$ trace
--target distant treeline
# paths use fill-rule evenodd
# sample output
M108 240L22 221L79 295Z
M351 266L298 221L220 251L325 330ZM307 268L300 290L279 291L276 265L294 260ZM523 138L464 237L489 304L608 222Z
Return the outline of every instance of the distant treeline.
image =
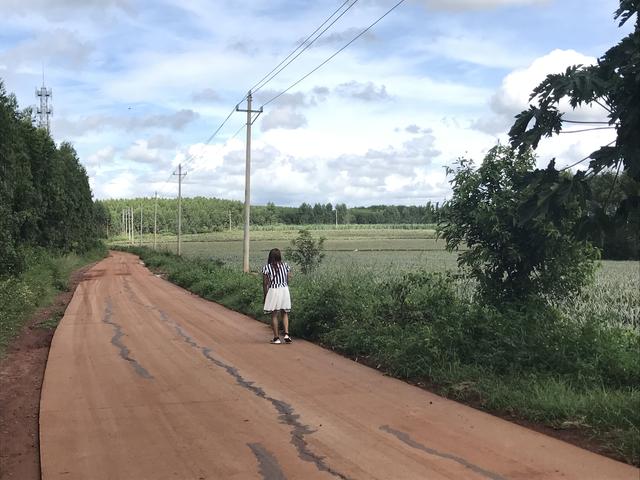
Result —
M383 205L365 207L349 208L344 204L333 205L329 203L312 205L304 203L297 207L281 207L270 203L265 206L251 206L251 224L256 225L273 225L277 224L294 225L323 224L374 224L436 224L439 208L438 204L428 203L424 206L405 206ZM212 198L197 197L182 199L182 233L204 233L239 227L243 225L243 206L242 202ZM133 208L135 232L140 230L141 212L143 232L152 232L154 227L154 213L156 204L154 198L136 198L129 199L105 200L101 202L109 213L110 221L110 235L116 235L123 232L123 213L128 208ZM162 233L176 233L177 223L177 199L157 199L157 232Z
M14 95L8 95L0 79L0 276L19 273L24 265L26 253L30 247L42 247L60 253L74 251L82 253L94 245L108 219L106 211L100 203L94 203L86 171L81 165L74 149L69 143L62 143L58 148L46 130L33 127L31 110L20 111Z
M339 225L352 224L364 225L371 224L433 224L446 219L446 205L428 203L423 206L380 205L365 207L348 208L344 203L335 205L317 203L313 205L304 203L297 207L281 207L270 203L265 206L251 206L251 224L256 225L288 225L335 224L336 218ZM182 233L205 233L241 227L243 223L243 206L241 202L214 198L197 197L182 199ZM608 230L594 235L588 235L592 243L600 248L604 259L639 259L640 241L638 237L640 229L640 218L636 215L621 223L612 221ZM153 232L155 202L154 198L104 200L100 202L108 213L108 227L110 236L123 234L123 212L130 207L134 210L134 230L139 233L142 210L142 226L145 233ZM604 172L591 179L591 187L594 193L594 200L601 205L610 204L612 210L619 201L632 193L639 186L630 177L609 172ZM157 232L175 234L177 230L177 199L158 199ZM587 208L585 216L592 215Z

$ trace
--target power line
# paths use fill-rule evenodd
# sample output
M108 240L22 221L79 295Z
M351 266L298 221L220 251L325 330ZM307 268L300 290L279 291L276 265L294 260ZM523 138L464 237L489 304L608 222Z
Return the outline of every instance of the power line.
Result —
M204 143L204 145L208 145L224 126L236 110L236 107L234 107L223 121L218 127L208 138ZM191 154L184 161L185 168L190 162L194 160L197 154Z
M304 80L327 63L349 46L373 27L404 2L406 0L400 0L380 17L375 21L363 30L351 40L329 57L308 73L292 84L284 90L265 102L262 106L263 107L271 103Z
M576 120L564 119L565 118L561 119L562 122L578 124L610 124L610 122L608 121L584 121Z
M561 169L560 171L565 171L576 166L581 163L590 158L593 152L591 153L585 157L570 165ZM604 146L606 147L610 146L617 141L615 140L614 140Z
M319 34L283 66L279 69L264 82L260 86L260 82L258 82L259 86L252 88L253 92L254 93L260 90L272 80L289 65L294 61L316 41L330 28L345 14L353 7L358 0L354 0L351 4Z
M204 143L207 146L220 131L228 121L234 112L236 107L234 107L222 122L212 134L208 138ZM167 179L161 184L160 189L165 191L165 188L169 183L170 180L175 174L176 169L174 169L169 175ZM185 167L199 155L194 153L189 155L184 161L183 166Z
M598 130L605 130L614 129L617 127L613 126L607 126L605 127L595 127L582 129L574 130L565 130L558 132L561 134L577 133Z
M310 34L306 37L304 41L297 47L275 67L257 82L250 90L252 90L257 87L257 90L261 89L297 58L316 41L351 8L356 4L358 0L346 0ZM246 99L248 94L244 96L229 113L223 121L204 143L208 145L224 126L229 119L236 110L237 106ZM341 10L349 1L353 1L349 6L310 42L308 41ZM184 167L188 166L195 158L198 154L190 154L184 161ZM175 173L174 169L160 187L163 191ZM305 47L280 69L278 69L282 65L303 46ZM245 126L244 124L231 138L235 138Z
M250 88L250 90L255 91L256 87L259 85L270 75L277 69L287 60L312 37L321 28L339 11L351 0L345 0L330 16L326 18L324 22L319 26L310 34L286 57L277 65L257 82L257 83Z

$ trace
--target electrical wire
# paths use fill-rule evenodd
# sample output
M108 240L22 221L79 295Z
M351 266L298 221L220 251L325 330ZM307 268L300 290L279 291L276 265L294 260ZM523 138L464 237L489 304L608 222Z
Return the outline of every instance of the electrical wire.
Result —
M597 130L605 130L614 129L617 127L613 126L607 126L605 127L595 127L582 129L574 130L565 130L558 132L561 134L565 134L576 133L592 131Z
M380 17L375 21L363 30L351 40L329 57L313 69L298 80L282 91L262 104L263 107L271 103L297 85L323 66L344 50L378 23L390 13L403 3L406 0L400 0Z
M593 152L588 155L580 160L568 166L561 169L560 171L565 171L576 166L581 163L590 158ZM610 146L617 141L615 140L614 140L604 146L606 147Z
M330 16L326 18L324 22L319 26L310 34L286 57L277 65L250 88L250 90L253 90L259 85L270 75L282 65L286 61L314 35L319 30L339 11L351 0L345 0Z
M253 94L254 93L260 90L278 75L289 65L299 57L305 51L310 47L330 28L345 14L356 4L358 0L354 0L350 5L310 42L283 66L279 69L272 75L263 83L253 90Z
M578 124L610 124L610 122L608 121L582 121L578 120L564 119L565 118L561 119L562 122Z

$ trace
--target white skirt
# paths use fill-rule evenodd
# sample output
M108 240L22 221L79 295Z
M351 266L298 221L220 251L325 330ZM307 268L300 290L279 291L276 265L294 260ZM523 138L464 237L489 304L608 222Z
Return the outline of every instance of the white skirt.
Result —
M264 308L264 313L269 313L282 310L289 312L291 308L291 302L289 288L287 287L279 287L275 288L269 288L265 299Z

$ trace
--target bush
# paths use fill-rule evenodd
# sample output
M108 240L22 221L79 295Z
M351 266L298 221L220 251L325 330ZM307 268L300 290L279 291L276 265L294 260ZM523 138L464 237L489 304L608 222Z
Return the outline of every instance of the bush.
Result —
M303 229L298 232L299 234L297 238L291 241L291 247L286 250L286 256L299 265L302 273L305 274L314 270L318 267L325 255L323 252L325 238L321 237L319 240L315 241L308 230Z
M484 300L495 304L516 301L533 295L555 297L576 291L593 278L597 250L587 243L576 240L574 234L585 211L577 201L567 202L553 211L524 220L523 210L534 208L527 186L536 160L529 152L519 154L507 147L496 146L486 155L481 166L475 170L472 160L460 159L456 170L448 169L448 173L452 175L453 198L446 203L438 231L447 241L447 249L451 251L464 244L468 249L459 255L458 264L477 280Z

